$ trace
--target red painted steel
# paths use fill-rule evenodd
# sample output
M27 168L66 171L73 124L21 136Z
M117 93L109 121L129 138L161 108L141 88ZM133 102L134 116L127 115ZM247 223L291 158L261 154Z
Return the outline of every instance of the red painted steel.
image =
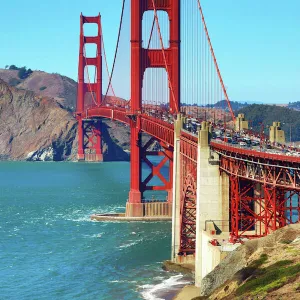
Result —
M129 202L134 203L141 203L143 195L143 185L141 177L141 168L142 158L144 155L141 151L141 131L149 131L153 132L153 136L164 142L168 145L172 145L173 138L171 130L166 130L167 126L160 126L155 119L154 123L150 118L140 116L142 109L142 82L144 73L147 68L156 68L161 67L165 68L165 59L167 62L170 75L174 98L170 97L170 110L173 114L178 113L180 102L180 53L179 49L180 37L180 29L179 0L166 1L132 0L131 3L131 90L130 113L131 143L130 185ZM156 9L163 10L168 13L170 21L170 38L171 40L169 49L154 50L142 48L142 21L144 12L148 10L154 10L156 13ZM166 56L164 50L168 53Z
M86 17L81 14L80 19L80 44L79 53L78 76L78 87L77 102L76 117L78 121L78 160L85 160L83 159L91 160L93 156L98 161L102 161L103 157L101 145L101 121L94 122L86 121L84 117L85 99L90 98L93 100L95 106L100 106L102 102L102 68L101 37L101 19L100 14L95 17ZM97 36L84 36L84 23L94 23L98 25L98 32ZM95 83L91 83L89 77L87 82L85 82L85 68L92 65L96 67L96 78ZM86 57L85 45L90 43L96 44L97 50L96 57Z
M260 237L266 235L283 226L300 221L300 217L299 213L300 207L299 203L300 187L300 172L299 163L289 160L282 155L260 153L256 151L240 149L218 143L211 143L213 149L219 153L220 157L220 170L228 174L230 181L230 205L231 227L231 233L235 238L246 237ZM298 202L295 205L296 197ZM260 155L254 156L258 153Z
M161 142L160 145L163 149L159 151L148 150L157 140L153 137L147 141L145 145L141 147L141 156L142 162L146 163L150 169L150 173L141 183L141 190L142 196L145 191L150 190L155 191L159 191L159 190L168 192L168 202L172 202L172 195L173 161L173 148ZM149 160L149 156L161 156L162 158L160 162L156 165ZM162 168L169 162L169 173L167 179L162 173ZM156 176L159 178L162 184L160 185L150 185L150 181Z
M185 255L194 254L195 250L196 230L196 201L197 193L196 189L197 181L197 142L191 140L183 131L180 140L180 173L181 182L180 180L181 192L181 208L180 213L181 217L180 232L180 246L179 255Z
M100 75L95 84L84 83L84 69L87 64L97 65L97 74L101 75L101 48L100 17L85 17L81 15L81 26L78 82L77 116L78 122L78 159L97 159L97 154L101 154L101 127L100 117L107 118L127 124L131 130L131 154L129 203L141 203L145 192L151 190L164 190L168 192L168 202L172 199L174 125L143 113L142 106L142 80L146 68L156 68L168 66L168 71L175 97L170 92L170 114L177 113L180 106L180 66L179 62L180 52L180 0L131 0L131 89L130 110L120 107L116 98L104 105L101 101L102 95ZM225 172L229 177L230 230L234 240L244 237L258 237L266 235L283 226L299 221L300 209L300 157L281 155L233 147L225 143L212 142L210 144L211 150L219 153L220 172ZM180 179L181 203L180 244L179 255L194 254L196 237L197 157L198 140L196 136L182 130L180 134ZM143 13L147 10L163 10L168 13L170 21L170 48L161 50L142 49L142 21ZM83 23L97 23L99 27L98 37L85 37L83 31ZM84 58L84 47L85 43L97 43L98 53L96 58ZM96 100L91 107L85 108L84 100L86 92L93 92L96 96ZM151 172L147 178L142 177L141 162L147 163ZM158 165L154 165L149 159L150 155L161 156L162 160ZM162 150L150 151L149 147L155 140L160 144ZM151 137L148 142L142 146L141 133L148 133ZM167 179L162 173L162 167L169 161L169 173ZM150 185L151 179L156 176L161 180L162 186ZM205 25L205 29L217 69L219 73L217 64ZM200 7L201 15L205 24L203 14ZM225 95L227 90L222 83Z

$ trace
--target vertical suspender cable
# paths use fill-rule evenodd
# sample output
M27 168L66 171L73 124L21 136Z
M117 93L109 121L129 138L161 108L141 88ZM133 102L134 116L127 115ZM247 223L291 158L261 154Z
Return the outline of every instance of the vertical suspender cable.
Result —
M209 43L210 50L214 61L215 67L217 71L218 75L221 85L222 89L228 105L231 116L233 121L235 121L235 117L232 109L228 95L222 78L218 65L214 52L211 41L209 35L204 16L200 2L200 0L196 0L198 1L198 6L201 17L206 35L208 43Z
M166 69L167 70L168 80L170 87L172 95L172 96L175 106L176 114L178 111L178 106L175 97L174 91L172 85L168 68L165 52L165 48L164 47L162 38L161 33L160 27L158 19L157 12L154 0L152 0L152 3L155 16L156 23L159 35L160 42L162 50L163 57Z
M120 39L122 26L124 13L125 3L126 0L123 0L122 7L121 15L120 20L118 35L116 47L114 58L112 69L109 79L109 81L106 92L105 96L103 100L104 104L108 93L109 87L111 85L112 77L114 72L116 61L118 50Z

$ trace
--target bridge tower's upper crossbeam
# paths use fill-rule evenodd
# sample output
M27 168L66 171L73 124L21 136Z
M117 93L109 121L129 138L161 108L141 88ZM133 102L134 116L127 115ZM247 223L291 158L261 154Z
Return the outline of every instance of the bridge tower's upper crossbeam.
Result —
M142 84L144 73L147 68L166 68L167 63L167 72L169 73L170 85L174 93L170 93L170 113L178 113L180 105L180 22L180 0L132 0L131 7L131 75L131 108L132 112L141 111L142 101ZM170 24L170 47L165 49L148 49L142 48L142 24L143 14L147 11L154 9L164 11L168 13Z
M102 99L102 64L101 41L101 18L100 14L95 17L88 17L81 14L80 19L80 43L79 56L78 79L78 87L77 110L78 113L82 113L85 109L85 105L86 93L90 93L89 97L93 99L94 105L100 106ZM84 36L84 24L91 23L97 24L98 28L98 32L97 36ZM88 74L88 82L85 82L85 69L89 66L94 66L96 70L96 77L95 82L91 82ZM85 46L87 44L96 44L97 54L96 52L96 57L87 57Z

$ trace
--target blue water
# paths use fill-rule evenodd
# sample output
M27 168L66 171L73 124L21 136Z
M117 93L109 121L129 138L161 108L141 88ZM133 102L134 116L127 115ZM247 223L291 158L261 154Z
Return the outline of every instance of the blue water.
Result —
M171 222L141 223L92 222L89 217L93 213L124 211L129 187L129 164L125 162L95 164L77 163L41 163L19 162L0 162L0 299L169 299L160 295L187 282L182 276L164 272L161 268L161 262L170 257Z

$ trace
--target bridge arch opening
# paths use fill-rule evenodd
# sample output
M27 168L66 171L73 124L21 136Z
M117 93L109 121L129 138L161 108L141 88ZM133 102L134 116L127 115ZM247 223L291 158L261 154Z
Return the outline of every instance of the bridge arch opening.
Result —
M169 86L168 81L168 76L165 68L147 68L144 73L142 93L142 107L144 112L151 116L163 119L167 118L167 112L169 108L170 94ZM157 87L155 89L152 87Z
M87 65L86 67L85 65L84 76L84 83L88 84L92 84L97 82L97 75L96 66L92 65ZM89 90L89 87L88 88Z
M161 44L159 31L154 17L155 15L153 10L149 10L144 12L142 22L142 41L143 39L142 47L145 49L162 49ZM169 48L170 44L170 26L169 17L167 12L162 10L157 10L157 15L164 48Z
M85 58L95 58L97 55L97 45L94 43L86 43L84 46L84 54Z
M83 30L84 36L93 37L97 36L98 34L98 24L94 23L84 23L83 26Z

